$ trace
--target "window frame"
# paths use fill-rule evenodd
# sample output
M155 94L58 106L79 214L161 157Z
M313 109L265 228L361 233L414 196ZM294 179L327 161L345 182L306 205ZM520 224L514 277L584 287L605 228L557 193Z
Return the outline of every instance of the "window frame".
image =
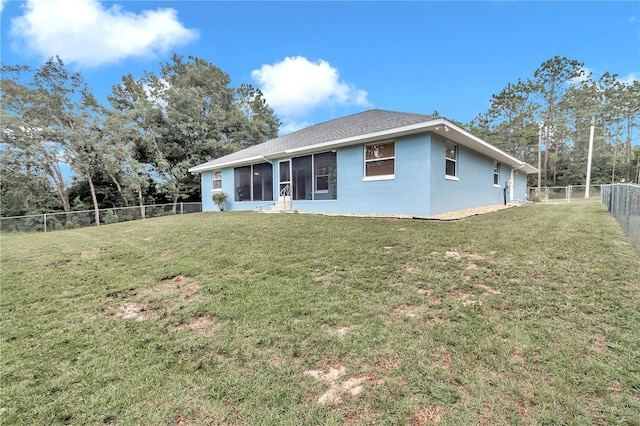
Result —
M220 192L223 190L222 187L222 171L218 170L212 172L212 192ZM218 187L216 187L216 182L219 182ZM215 177L219 176L219 178Z
M395 179L395 169L396 153L395 140L390 140L388 141L376 142L363 145L363 157L364 161L363 166L363 181L390 180ZM382 157L378 158L367 159L367 148L375 145L393 145L393 156ZM392 161L393 167L393 173L390 174L370 175L367 174L368 171L367 166L369 163L380 162L385 162L387 161Z
M496 159L494 162L494 171L493 175L494 175L493 181L494 187L500 188L500 164Z
M458 170L458 155L459 151L458 149L458 145L452 142L447 140L445 143L445 179L455 181L459 181ZM453 174L447 173L451 162L453 165ZM449 153L451 151L453 151L453 158L450 158Z
M234 202L256 202L273 201L273 166L267 162L263 163L256 163L244 166L234 168L234 180L233 184L234 188ZM254 195L256 182L256 176L260 176L260 173L269 170L271 173L271 191L261 191L262 199L256 199ZM238 171L244 169L249 171L248 176L249 195L248 199L244 194L240 197L238 183ZM271 195L266 198L265 198L266 193ZM253 168L258 167L258 170ZM268 167L261 167L266 165Z

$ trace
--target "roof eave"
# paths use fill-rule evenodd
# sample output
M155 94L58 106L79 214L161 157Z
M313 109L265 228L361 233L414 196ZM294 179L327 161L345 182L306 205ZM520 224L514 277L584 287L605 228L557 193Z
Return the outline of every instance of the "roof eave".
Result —
M457 125L445 119L441 126L435 126L435 133L443 137L473 150L510 166L527 174L536 173L538 169L518 159L488 143Z
M228 161L223 163L211 164L205 163L188 169L188 172L193 173L199 173L214 170L220 170L224 168L234 166L234 167L253 164L257 161L265 160L265 156L254 156L238 160Z
M520 160L493 146L450 121L442 117L438 117L427 121L405 126L320 143L271 153L264 156L257 156L210 165L206 163L187 170L192 173L197 173L214 170L218 170L232 166L237 167L252 164L258 161L268 161L298 155L302 155L315 152L319 150L328 150L358 144L400 137L430 131L454 142L522 171L527 174L536 173L538 169Z

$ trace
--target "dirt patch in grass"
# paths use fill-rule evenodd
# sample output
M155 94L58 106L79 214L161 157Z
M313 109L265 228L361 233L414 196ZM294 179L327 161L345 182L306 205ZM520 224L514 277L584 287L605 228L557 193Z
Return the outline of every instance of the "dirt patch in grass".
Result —
M202 317L193 318L178 328L183 329L188 329L196 331L205 332L211 329L215 325L216 321L213 316L200 316Z
M460 301L468 299L471 295L471 293L467 291L463 290L452 290L449 292L449 296L455 299Z
M157 311L149 311L148 307L145 303L129 302L121 303L114 316L125 319L134 319L138 321L146 320L157 317L159 315Z
M363 377L352 377L345 380L342 380L346 373L346 367L339 365L334 367L330 367L326 372L322 370L309 370L304 372L305 375L315 378L317 380L325 382L329 387L324 393L317 398L317 403L321 405L332 404L339 404L344 396L356 396L362 392L364 388L363 384L367 379Z
M113 301L115 297L126 300L120 302L113 315L117 318L141 321L157 318L165 314L169 308L179 301L192 301L196 298L201 286L191 278L180 275L161 277L161 284L135 292L133 289L111 293L106 297L106 301ZM199 316L189 320L177 328L204 332L209 330L216 323L213 316ZM158 305L163 306L157 309L151 308ZM114 307L107 311L114 312Z
M438 296L434 295L432 290L424 289L418 289L417 292L422 295L426 296L433 304L440 304L441 300Z
M445 346L442 346L432 353L432 365L444 369L448 369L452 362L452 358L449 352Z
M335 337L342 338L350 331L351 331L352 327L348 326L345 326L337 328L333 328L329 327L326 323L322 326L322 330L328 334Z
M501 294L502 292L496 289L481 283L476 283L475 286L485 290L484 295L490 294L493 295Z
M441 406L430 405L428 406L423 406L411 415L410 421L412 426L423 426L433 424L437 424L441 422L443 418L444 414L444 410Z

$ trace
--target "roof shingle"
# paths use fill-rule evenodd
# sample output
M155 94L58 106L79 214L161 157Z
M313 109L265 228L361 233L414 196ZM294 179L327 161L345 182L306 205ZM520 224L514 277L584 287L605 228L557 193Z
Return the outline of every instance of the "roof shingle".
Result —
M433 120L435 116L374 109L317 124L222 157L197 166L197 168L209 168L218 164L224 164L281 152L292 149L305 147L336 140L358 136Z

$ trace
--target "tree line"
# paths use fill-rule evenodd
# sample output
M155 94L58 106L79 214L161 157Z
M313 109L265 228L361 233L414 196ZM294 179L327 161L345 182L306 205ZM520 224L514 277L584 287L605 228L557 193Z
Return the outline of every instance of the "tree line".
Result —
M601 184L623 182L640 182L640 146L634 144L640 122L640 81L623 82L615 74L605 73L597 80L585 68L583 62L556 56L540 64L531 77L507 84L499 93L492 96L489 110L478 115L467 127L471 132L510 154L535 166L540 162L541 178L540 186L584 185L586 181L587 158L591 127L594 122L594 134L591 184ZM537 176L529 175L529 185L538 185Z
M140 78L125 74L107 98L108 106L99 103L80 73L70 71L59 57L51 57L39 68L17 65L1 65L0 104L1 110L0 215L15 216L48 212L94 209L105 208L183 201L200 201L200 178L187 172L190 167L276 137L281 124L259 90L247 84L234 88L227 74L206 60L190 56L186 58L175 54L155 72L145 72ZM595 120L592 183L638 182L640 178L640 147L633 144L640 121L640 81L623 82L614 74L605 73L596 81L581 62L556 56L542 63L530 78L519 79L492 96L489 109L464 126L491 144L532 165L540 164L542 186L584 185L591 124ZM65 173L65 166L73 171L71 183ZM528 184L537 185L537 176L531 175Z
M158 73L146 72L139 79L127 74L112 89L107 106L99 103L80 73L70 71L59 57L51 57L39 68L3 65L0 91L1 121L0 206L2 216L14 216L56 211L96 210L96 223L99 208L118 207L171 202L176 206L179 201L200 201L200 178L187 172L189 167L277 137L281 123L267 104L260 90L246 84L233 88L229 75L210 63L197 57L183 57L175 54L168 62L162 63ZM73 179L69 182L67 168L72 171Z

